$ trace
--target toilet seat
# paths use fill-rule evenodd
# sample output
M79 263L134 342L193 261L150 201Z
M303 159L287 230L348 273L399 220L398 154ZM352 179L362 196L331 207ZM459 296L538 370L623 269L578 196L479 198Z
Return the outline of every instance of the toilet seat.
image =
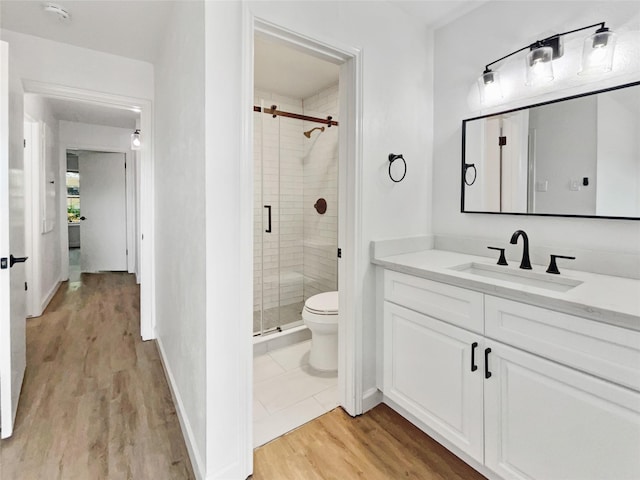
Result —
M333 291L331 292L326 292L315 295L306 300L304 309L313 314L318 315L338 315L338 291Z

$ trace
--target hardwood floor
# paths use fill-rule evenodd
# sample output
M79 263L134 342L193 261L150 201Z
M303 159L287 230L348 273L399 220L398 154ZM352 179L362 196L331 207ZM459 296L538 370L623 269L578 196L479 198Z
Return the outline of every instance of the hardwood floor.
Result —
M154 342L141 342L139 330L139 290L132 275L121 273L82 274L81 282L63 283L42 317L27 320L27 367L13 437L0 442L0 478L16 480L53 479L190 479L194 477L175 410Z
M255 450L253 480L345 480L356 479L379 480L413 479L428 480L479 480L485 478L451 453L385 405L380 405L362 416L353 418L338 408L279 438Z

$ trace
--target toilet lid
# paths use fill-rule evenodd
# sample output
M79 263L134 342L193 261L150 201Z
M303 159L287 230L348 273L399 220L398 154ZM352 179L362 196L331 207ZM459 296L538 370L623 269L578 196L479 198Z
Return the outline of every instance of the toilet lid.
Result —
M315 295L306 300L305 304L305 308L312 313L325 314L338 314L338 291L333 291L331 292L326 292Z

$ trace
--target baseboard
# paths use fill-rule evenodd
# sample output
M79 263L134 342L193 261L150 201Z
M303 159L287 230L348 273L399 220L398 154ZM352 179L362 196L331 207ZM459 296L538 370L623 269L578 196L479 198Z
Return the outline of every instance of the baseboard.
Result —
M383 396L381 391L376 388L371 388L364 393L363 398L362 404L363 414L380 404L383 400Z
M173 375L167 363L164 349L160 337L155 340L159 352L162 366L168 383L179 421L185 442L194 472L197 480L204 480L205 476L201 457L195 443L193 432L187 417L184 413L184 406L178 391L175 387L175 383Z
M62 283L60 280L55 283L47 294L41 302L39 311L35 317L41 316L52 299L57 292Z

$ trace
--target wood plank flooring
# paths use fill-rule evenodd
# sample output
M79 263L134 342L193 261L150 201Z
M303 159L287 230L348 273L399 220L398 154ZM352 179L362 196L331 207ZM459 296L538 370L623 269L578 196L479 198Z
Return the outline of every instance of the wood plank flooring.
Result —
M27 320L27 367L13 437L0 442L0 478L15 480L92 479L190 479L194 476L155 342L141 342L139 330L139 289L133 276L125 273L104 273L100 274L82 274L80 282L64 282L42 317Z
M285 435L255 450L253 480L348 480L355 479L378 480L413 479L426 480L481 480L483 476L385 405L380 405L360 417L352 418L340 408L334 410Z

